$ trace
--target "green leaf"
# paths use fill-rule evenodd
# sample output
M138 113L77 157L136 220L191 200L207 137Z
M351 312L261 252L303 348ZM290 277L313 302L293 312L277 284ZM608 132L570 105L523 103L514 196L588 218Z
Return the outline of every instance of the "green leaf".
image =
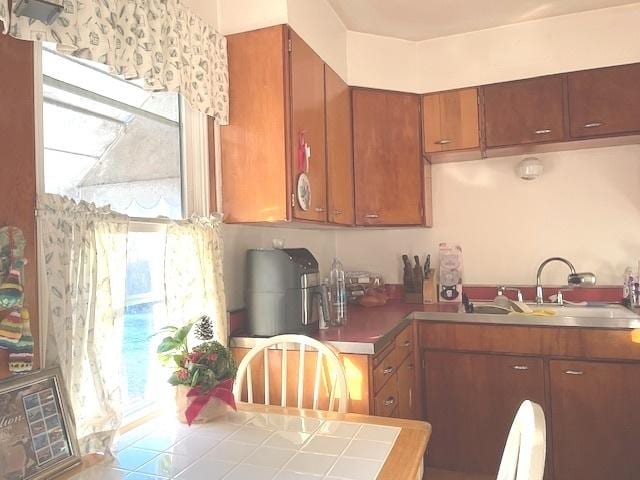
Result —
M157 353L164 353L169 352L178 348L181 346L181 342L176 341L173 337L165 337L161 342L157 348Z
M199 377L200 370L198 370L196 369L193 375L191 383L191 386L194 387L196 386L198 381Z
M150 339L165 332L170 332L175 333L178 329L178 327L172 326L166 326L161 328L157 331L148 337L148 339Z

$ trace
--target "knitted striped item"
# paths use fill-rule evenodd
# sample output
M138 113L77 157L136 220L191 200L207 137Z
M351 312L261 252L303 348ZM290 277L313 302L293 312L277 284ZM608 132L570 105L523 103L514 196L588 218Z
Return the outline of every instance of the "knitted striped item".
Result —
M12 269L4 282L0 286L0 307L7 309L22 306L23 298L23 288L21 284L21 276L19 270Z
M22 335L23 329L23 320L19 311L11 310L0 322L0 348L11 349L18 343Z
M13 373L19 373L31 371L33 367L33 358L34 342L30 328L30 319L28 311L26 308L21 308L20 315L22 323L22 334L19 340L14 346L10 348L9 359L9 371Z

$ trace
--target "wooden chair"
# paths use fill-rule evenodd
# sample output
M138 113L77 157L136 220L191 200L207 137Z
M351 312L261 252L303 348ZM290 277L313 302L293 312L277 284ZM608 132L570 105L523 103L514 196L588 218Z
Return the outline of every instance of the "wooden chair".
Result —
M317 411L319 404L322 385L328 392L328 411L334 410L335 400L338 399L338 412L347 413L349 399L345 372L339 357L331 348L315 339L301 335L278 335L264 340L249 351L241 361L239 365L233 392L236 399L241 399L245 377L247 388L247 399L248 403L254 403L254 396L251 363L258 356L263 355L264 397L264 404L270 405L270 379L269 350L273 351L273 347L281 346L281 399L280 403L282 407L293 406L304 408L303 404L305 383L305 355L308 351L307 347L317 352L311 408ZM296 405L289 405L287 395L288 385L287 380L288 370L287 366L289 347L294 344L298 351L297 385Z
M541 406L526 399L518 409L508 436L498 472L497 480L543 480L546 450L546 432L545 417Z

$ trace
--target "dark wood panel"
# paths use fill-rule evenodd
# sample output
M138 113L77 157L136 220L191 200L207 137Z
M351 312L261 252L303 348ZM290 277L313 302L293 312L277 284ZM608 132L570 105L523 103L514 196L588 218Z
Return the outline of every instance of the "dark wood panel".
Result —
M24 282L25 306L30 312L32 333L35 345L34 354L34 368L38 368L39 362L38 302L35 211L36 201L36 184L34 94L33 43L14 39L7 35L0 35L0 64L2 68L0 84L0 160L1 173L0 182L0 226L11 225L19 227L23 231L27 243L25 253L28 262L25 268ZM0 350L0 379L8 376L7 360L8 356L6 350Z
M561 141L565 140L564 121L564 76L558 75L490 85L483 87L486 140L487 147L496 147L544 142Z
M327 152L327 175L328 219L331 223L350 225L354 224L355 219L354 214L353 146L351 100L351 91L347 84L329 67L325 65L326 132Z
M420 124L420 100L417 95L366 89L354 89L352 93L353 104L356 223L360 225L419 225L423 223L423 175Z
M412 351L410 356L405 359L399 367L397 372L398 394L398 418L414 419L418 418L416 414L417 389L415 379L415 371L416 369Z
M426 420L433 426L433 433L426 462L431 466L465 472L495 474L497 470L507 436L515 414L522 401L528 399L539 403L546 412L545 399L544 366L541 358L438 352L427 351L424 356L425 376Z
M230 223L283 221L288 219L288 173L286 167L288 151L287 118L287 101L285 97L287 68L285 43L287 33L283 25L250 32L227 36L230 85L230 125L221 127L222 174L224 181L222 195L225 221Z
M640 365L595 362L551 361L549 366L551 389L555 480L600 480L605 479L628 480L637 479L640 471L640 456L636 453L640 439Z
M486 325L426 322L420 322L420 348L433 349L522 354L591 359L640 360L640 344L637 339L637 333L634 342L634 330L620 330L584 328L534 327L495 325Z
M640 63L622 66L568 73L568 91L571 134L572 138L579 138L603 135L622 134L640 131Z
M296 201L293 211L293 216L298 219L327 222L327 198L325 118L324 62L294 31L289 30L291 50L290 55L291 126L291 146L293 169L293 192L299 174L303 172L305 167L298 166L298 151L300 134L304 136L304 140L311 150L307 174L311 188L311 204L308 210L304 211Z
M369 381L369 355L342 354L341 358L346 374L350 398L349 409L351 413L371 414L373 406L370 402ZM282 396L282 382L281 378L282 360L282 351L273 349L269 351L270 405L280 405ZM288 351L287 360L287 398L290 406L297 406L297 383L299 364L299 351ZM306 351L305 356L305 379L303 397L303 408L311 408L313 397L313 384L318 353ZM261 354L251 362L254 398L255 403L264 403L264 360ZM326 379L330 377L325 361L320 390L319 408L326 410L328 406L329 391ZM232 353L238 364L250 349L232 348ZM246 384L243 390L243 400L246 401Z

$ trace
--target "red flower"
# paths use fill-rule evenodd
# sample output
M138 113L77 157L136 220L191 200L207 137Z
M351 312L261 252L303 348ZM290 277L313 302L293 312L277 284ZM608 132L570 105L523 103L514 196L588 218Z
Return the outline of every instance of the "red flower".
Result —
M185 369L179 369L176 374L178 379L181 381L183 381L187 379L188 377L188 371Z
M216 353L212 353L208 356L208 360L213 363L217 361L218 357L218 354Z

